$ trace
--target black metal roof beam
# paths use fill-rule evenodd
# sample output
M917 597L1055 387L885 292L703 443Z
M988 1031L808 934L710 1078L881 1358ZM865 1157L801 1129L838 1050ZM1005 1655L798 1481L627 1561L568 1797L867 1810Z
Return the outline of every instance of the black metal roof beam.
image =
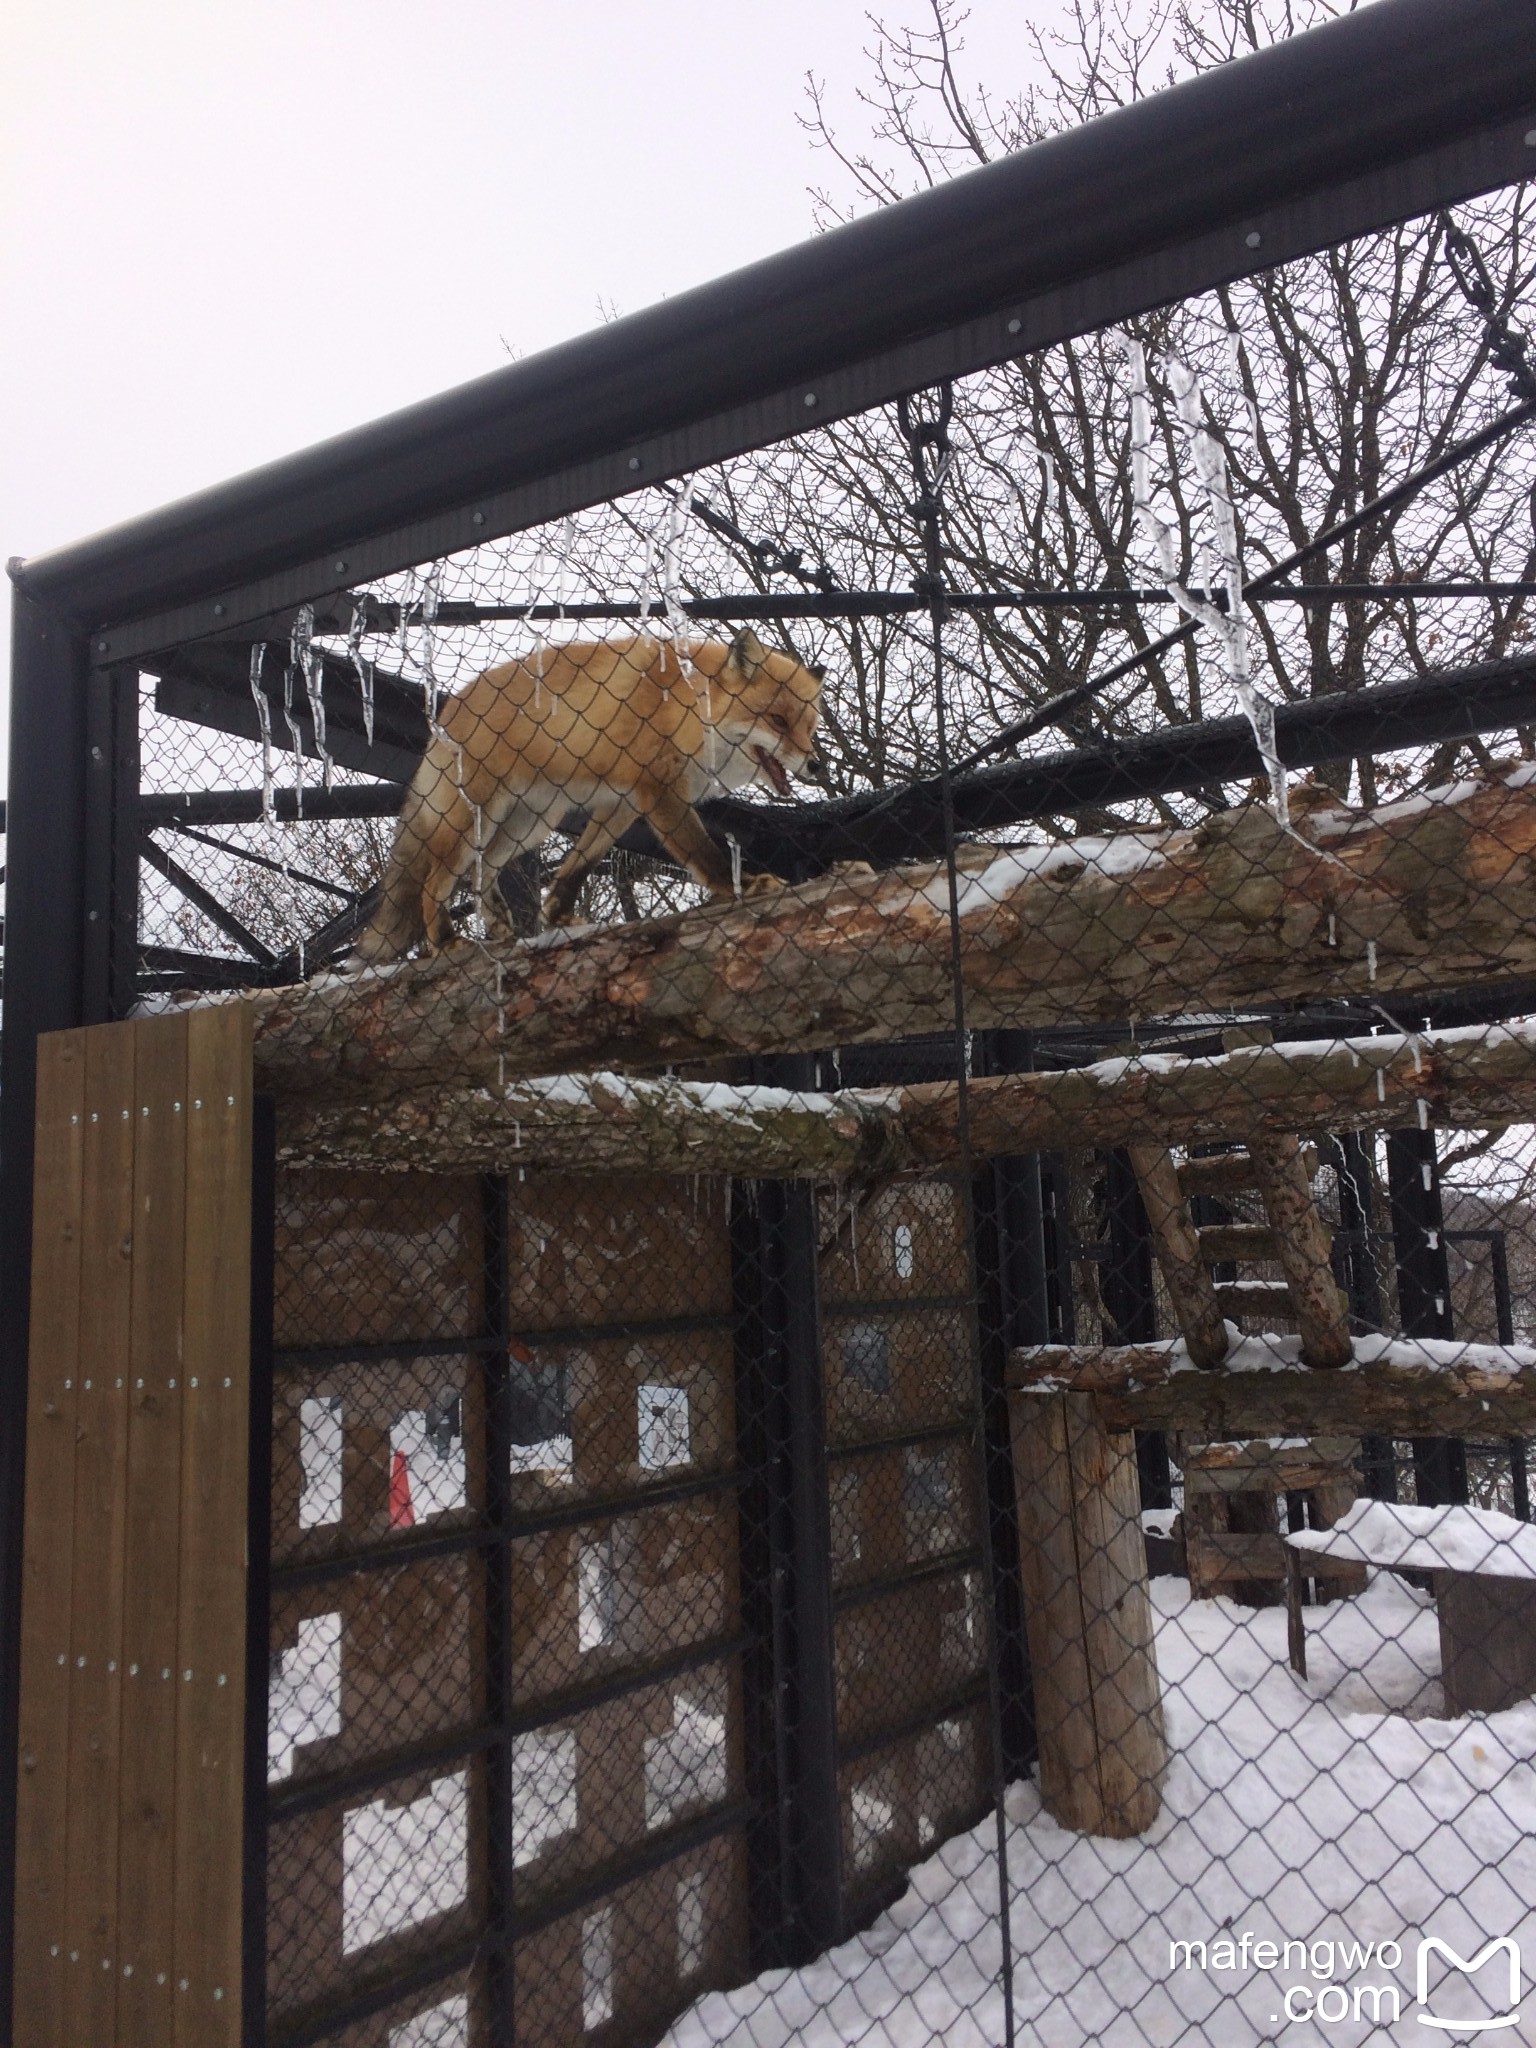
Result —
M276 957L253 933L208 890L158 845L146 832L141 839L141 855L145 862L161 874L218 929L239 946L261 967L270 967Z
M90 627L97 658L116 660L199 637L780 439L809 424L834 419L1517 180L1536 168L1536 47L1527 0L1380 0L1363 8L445 394L14 570L23 589Z
M1202 789L1263 773L1246 718L1235 716L1165 729L1130 739L988 767L953 778L957 827L971 833L1155 795ZM1378 755L1536 725L1536 655L1278 706L1275 727L1281 759L1294 769L1354 755ZM758 804L732 797L704 802L699 809L714 830L738 836L747 858L809 874L836 860L919 858L943 849L938 784L930 782L803 805ZM250 822L261 816L261 792L230 790L152 794L140 798L140 820L147 827ZM303 792L305 818L387 817L398 810L404 790L396 784ZM295 820L299 808L292 788L274 791L275 816ZM651 851L636 839L630 850Z
M859 591L766 593L742 592L668 602L603 598L576 603L480 604L452 601L441 604L434 618L435 628L471 628L491 623L575 623L663 618L673 607L695 621L729 623L802 619L835 620L926 612L931 600L912 591ZM1253 593L1252 602L1322 604L1360 599L1370 600L1507 598L1536 596L1536 581L1448 580L1415 582L1345 582L1312 586L1284 585ZM945 603L955 611L989 612L1175 605L1175 599L1162 587L1093 586L1078 588L946 592ZM398 632L399 606L374 602L369 605L365 633L382 634ZM1212 592L1212 603L1224 605L1223 594Z
M963 836L984 833L1039 817L1062 816L1155 795L1202 790L1264 774L1249 722L1241 715L1172 727L1117 743L980 768L952 778L955 827ZM1536 724L1536 655L1410 681L1283 704L1276 711L1276 745L1284 765L1299 769L1335 759L1410 749ZM935 778L890 796L872 793L794 810L727 798L701 808L715 831L739 838L744 858L796 878L848 859L884 864L939 855L946 841L940 783Z

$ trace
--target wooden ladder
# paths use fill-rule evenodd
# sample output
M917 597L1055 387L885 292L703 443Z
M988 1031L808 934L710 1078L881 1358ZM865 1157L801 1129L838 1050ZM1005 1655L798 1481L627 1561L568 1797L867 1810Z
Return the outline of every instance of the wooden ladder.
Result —
M1153 1142L1133 1143L1128 1149L1144 1203L1158 1260L1190 1357L1207 1370L1221 1366L1229 1348L1226 1317L1264 1320L1277 1314L1294 1321L1301 1337L1301 1360L1309 1366L1330 1369L1345 1365L1352 1355L1346 1298L1334 1280L1330 1259L1332 1232L1320 1214L1310 1186L1316 1160L1294 1134L1267 1131L1251 1134L1246 1149L1177 1162L1168 1146ZM1195 1226L1190 1207L1193 1195L1231 1193L1256 1189L1262 1197L1266 1222ZM1211 1267L1227 1263L1279 1263L1284 1280L1215 1282Z

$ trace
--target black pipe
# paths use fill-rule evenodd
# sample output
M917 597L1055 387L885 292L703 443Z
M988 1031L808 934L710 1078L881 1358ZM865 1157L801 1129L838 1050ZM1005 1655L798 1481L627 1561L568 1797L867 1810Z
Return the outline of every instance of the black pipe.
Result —
M1386 1149L1401 1328L1406 1337L1450 1340L1455 1336L1435 1131L1412 1128L1388 1133ZM1469 1498L1465 1443L1453 1439L1417 1438L1411 1440L1418 1505L1462 1504Z
M965 833L1177 791L1197 790L1259 775L1263 769L1246 718L1232 716L984 768L953 779L958 826ZM1276 710L1277 751L1288 768L1303 768L1334 759L1440 744L1536 723L1536 655L1285 704ZM937 786L920 782L896 793L876 791L815 803L783 807L729 798L707 801L699 809L714 830L736 835L750 864L807 861L807 871L842 858L912 859L936 851ZM140 798L139 818L146 829L258 822L263 800L258 789L153 793ZM301 812L306 819L379 818L398 812L404 789L395 783L305 790ZM300 800L292 788L273 792L273 814L290 823L300 815ZM636 831L623 842L633 851L654 851L648 837Z
M272 1095L258 1092L252 1103L251 1258L246 1626L241 1927L242 1963L241 2048L263 2048L266 2041L268 1788L273 1427L273 1364L276 1275L276 1110Z
M1073 283L1205 233L1244 227L1260 211L1313 196L1479 134L1536 106L1536 44L1526 0L1380 0L1375 4L1181 84L486 377L21 567L23 586L93 624L136 615L289 566L402 522L581 463Z

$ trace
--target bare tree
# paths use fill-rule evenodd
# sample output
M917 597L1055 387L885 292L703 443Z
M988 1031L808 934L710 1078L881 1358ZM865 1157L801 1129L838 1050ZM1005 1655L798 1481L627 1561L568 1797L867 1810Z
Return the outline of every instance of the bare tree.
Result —
M1131 322L1154 367L1176 358L1197 372L1228 463L1249 572L1255 575L1493 416L1507 401L1481 329L1444 264L1442 224L1432 218L1380 233ZM810 81L806 127L838 171L814 196L823 225L893 201L1197 72L1231 61L1343 10L1320 0L1077 0L1064 28L1033 31L1037 79L1001 100L964 79L964 13L955 0L929 0L922 25L875 23L869 77L859 94L868 132L852 141L833 127L820 84ZM956 389L958 461L948 487L945 535L955 585L990 590L1149 584L1159 578L1138 551L1128 487L1128 424L1119 336L1099 334L1022 358ZM1513 651L1530 642L1530 608L1522 598L1443 601L1396 594L1430 578L1528 579L1536 568L1530 505L1536 467L1526 444L1501 447L1304 566L1299 581L1392 584L1391 597L1253 607L1261 681L1278 698L1320 694ZM733 466L729 495L741 519L814 548L848 582L909 581L918 568L903 453L883 412L808 437L772 461ZM1168 621L1139 609L1001 612L952 629L961 747L1144 645ZM839 625L843 680L830 721L842 779L880 784L930 766L931 742L910 625ZM1206 648L1193 639L1063 722L1074 741L1232 710ZM1463 210L1490 261L1502 306L1518 309L1534 275L1529 194L1523 187ZM1163 407L1165 505L1193 581L1208 567L1198 497L1184 488L1172 408ZM1363 797L1376 794L1370 763L1359 764ZM1339 763L1328 778L1347 791L1351 766Z

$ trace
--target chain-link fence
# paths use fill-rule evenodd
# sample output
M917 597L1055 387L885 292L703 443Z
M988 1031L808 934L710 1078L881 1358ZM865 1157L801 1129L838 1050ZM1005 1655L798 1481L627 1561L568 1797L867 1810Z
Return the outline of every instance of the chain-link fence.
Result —
M1315 2024L1343 2043L1518 2022L1536 1891L1536 1562L1526 1458L1536 1392L1536 670L1529 655L1536 380L1515 317L1532 265L1520 190L1417 223L633 493L95 672L90 747L115 778L85 851L108 934L92 956L111 1013L241 1000L277 1116L272 1384L267 1781L250 1901L267 1926L255 2040L378 2048L644 2043L1257 2044ZM1335 363L1380 377L1369 412L1317 412Z

